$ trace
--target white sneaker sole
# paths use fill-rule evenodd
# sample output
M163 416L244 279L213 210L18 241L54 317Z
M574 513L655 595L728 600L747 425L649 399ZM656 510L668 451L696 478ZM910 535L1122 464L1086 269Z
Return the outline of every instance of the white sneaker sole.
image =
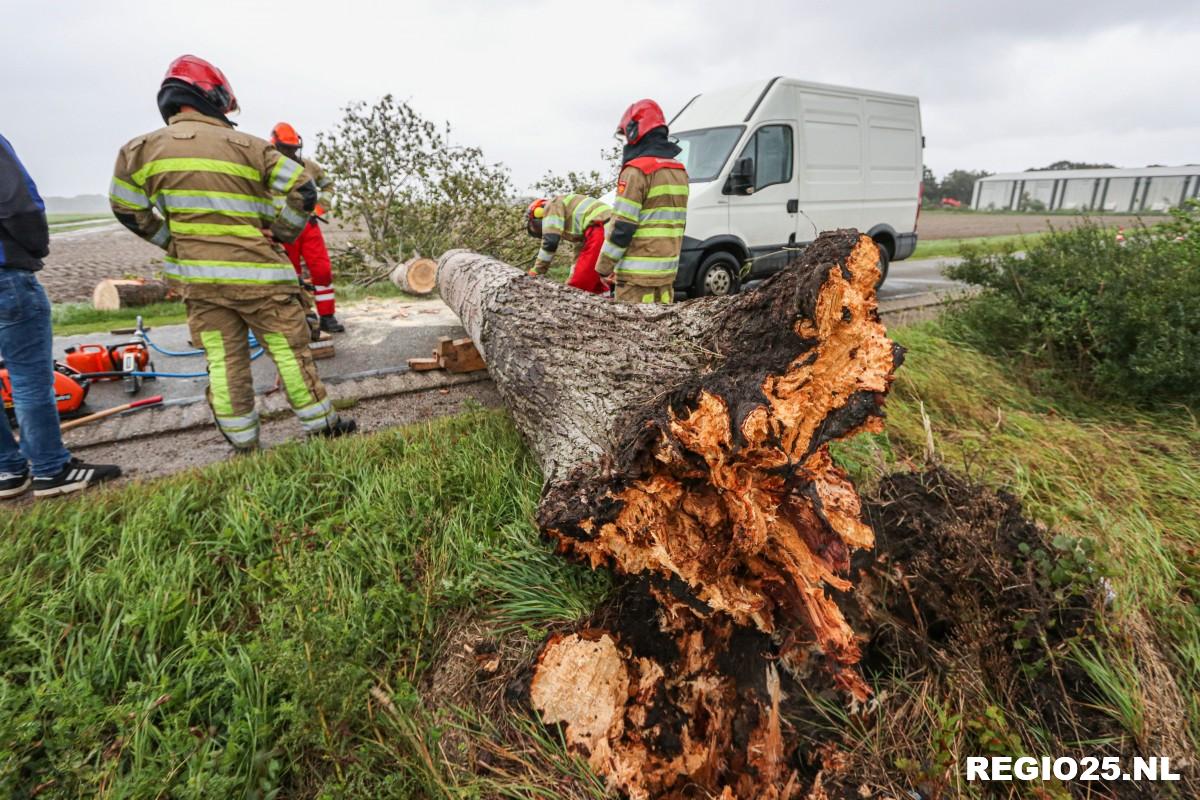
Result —
M77 492L87 488L93 484L86 481L77 481L72 483L68 483L46 489L38 489L33 492L35 498L41 498L58 496Z
M32 476L26 476L25 482L20 486L15 488L0 490L0 499L7 499L16 497L25 493L32 484Z

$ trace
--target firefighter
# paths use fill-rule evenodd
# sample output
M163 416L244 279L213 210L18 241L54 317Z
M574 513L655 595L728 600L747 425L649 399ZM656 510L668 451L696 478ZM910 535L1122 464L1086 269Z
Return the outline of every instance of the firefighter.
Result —
M299 276L302 262L307 266L315 291L315 302L321 330L331 333L342 333L346 328L335 318L335 298L330 259L320 226L332 202L332 180L314 160L301 158L302 140L290 123L280 122L272 129L270 141L282 154L304 166L306 177L313 179L318 191L318 199L314 212L301 234L294 241L284 244L284 248Z
M238 452L257 448L260 429L251 372L248 332L252 332L276 364L288 401L307 433L334 436L355 431L354 421L340 418L319 378L308 346L311 337L294 270L278 242L293 240L306 225L317 201L317 189L300 164L282 155L266 141L235 130L227 115L239 109L232 88L220 69L189 54L171 62L156 99L166 127L134 138L118 152L109 198L117 219L133 232L165 250L165 276L185 300L192 339L205 350L210 380L208 398L219 430ZM273 194L285 195L287 201L278 212L273 203Z
M527 213L527 229L530 235L541 239L541 248L536 257L534 268L529 271L529 275L543 275L549 269L561 239L579 245L576 260L567 284L588 292L600 294L608 291L596 272L595 266L604 242L604 227L612 215L612 208L599 200L579 194L558 195L550 200L544 198L536 200L529 206Z
M624 148L612 216L596 270L607 281L615 281L615 300L633 303L671 303L673 298L673 289L686 221L688 178L685 166L675 159L682 149L668 138L668 128L661 108L654 100L644 99L632 104L622 115L616 133Z

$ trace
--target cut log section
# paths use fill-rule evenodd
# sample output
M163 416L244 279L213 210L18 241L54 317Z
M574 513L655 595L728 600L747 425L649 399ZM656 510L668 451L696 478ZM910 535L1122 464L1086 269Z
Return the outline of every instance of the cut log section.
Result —
M309 343L309 347L312 357L317 360L324 359L333 358L336 354L334 342L328 339L325 339Z
M437 369L444 369L452 373L462 373L483 370L487 368L478 350L470 338L453 339L449 337L441 337L433 352L432 358L409 358L406 364L414 371L427 371Z
M851 590L845 575L852 551L873 546L854 486L829 456L829 443L861 431L882 431L882 404L903 351L889 340L877 314L878 250L870 239L850 230L822 234L793 264L750 293L665 306L625 305L539 279L486 256L454 250L439 260L438 289L474 341L514 419L539 460L545 481L537 522L562 553L639 579L646 606L635 615L655 630L638 634L615 629L555 639L541 653L530 696L544 720L565 722L569 742L614 786L635 799L689 797L696 789L727 800L789 797L796 787L781 736L779 664L793 681L824 677L858 701L870 693L857 668L860 644L828 592ZM590 707L575 697L580 685L600 686ZM617 708L598 708L610 695Z
M129 280L106 279L99 282L94 289L92 304L96 310L116 310L147 305L168 300L170 292L167 285L164 281L135 279Z
M390 278L392 283L406 293L421 296L430 294L436 286L436 280L437 264L433 259L421 257L415 257L398 265L391 271Z

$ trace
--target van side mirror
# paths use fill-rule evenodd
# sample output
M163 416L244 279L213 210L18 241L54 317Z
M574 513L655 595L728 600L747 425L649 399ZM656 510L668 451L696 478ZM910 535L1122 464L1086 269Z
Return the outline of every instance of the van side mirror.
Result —
M735 161L725 187L725 193L742 195L752 193L754 183L754 160L748 156Z

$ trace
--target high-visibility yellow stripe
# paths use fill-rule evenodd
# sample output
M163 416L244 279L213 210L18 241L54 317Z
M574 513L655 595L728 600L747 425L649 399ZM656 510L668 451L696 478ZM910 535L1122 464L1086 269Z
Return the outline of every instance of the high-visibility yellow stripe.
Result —
M298 359L284 336L278 332L263 333L262 340L276 365L290 402L293 409L302 409L316 402L305 381Z
M652 198L666 195L681 196L687 197L689 193L689 188L687 184L675 185L677 184L665 184L654 186L650 188L647 194L647 198Z
M194 223L170 219L170 229L173 234L208 236L230 236L253 239L262 238L263 234L259 228L253 225L209 223Z
M115 195L111 194L109 196L110 201L132 210L145 210L147 206L138 205L127 201Z
M198 196L241 200L263 204L271 203L265 197L242 193L193 189L162 189L153 195L151 199L155 201L161 196Z
M642 224L634 233L634 239L655 238L681 238L683 234L684 228L684 224L672 225L646 225Z
M145 194L138 188L114 176L111 181L109 195L111 200L123 206L140 210L149 208L149 202Z
M258 182L262 182L262 176L259 171L248 165L216 159L194 158L167 158L150 161L130 176L139 187L151 176L170 172L201 172L225 174L244 178Z
M200 337L202 346L205 351L209 374L211 401L215 415L229 417L234 415L229 385L223 336L219 330L202 331Z
M280 262L250 262L234 261L212 260L180 259L172 257L165 257L166 263L186 266L229 267L255 269L277 269L285 267L291 269L291 264Z

